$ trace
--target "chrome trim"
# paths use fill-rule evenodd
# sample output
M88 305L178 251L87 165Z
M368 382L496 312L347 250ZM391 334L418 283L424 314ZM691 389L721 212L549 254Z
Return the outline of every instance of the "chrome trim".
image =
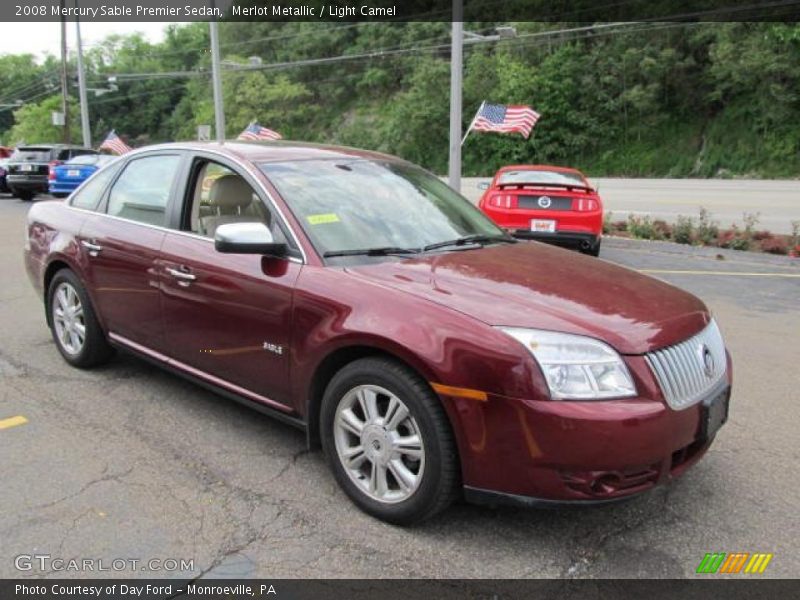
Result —
M661 389L667 403L673 410L681 410L692 406L700 401L717 386L727 373L727 359L724 341L716 323L713 319L701 332L682 342L646 354L645 358Z
M99 245L90 242L86 240L82 240L81 245L89 251L94 256L101 251L102 251L103 247Z
M302 261L292 256L286 259L299 264L308 264L308 259L305 251L295 231L292 227L282 209L276 203L273 196L260 180L259 176L267 177L260 171L250 167L250 161L245 161L233 155L211 149L176 145L166 145L155 147L146 147L134 150L124 155L125 159L149 152L158 152L169 150L195 152L205 152L225 158L243 167L253 178L258 186L267 198L270 204L275 210L292 237L302 257ZM72 206L71 199L64 204L69 208L120 220L125 222L136 223L144 226L206 240L214 243L212 239L192 233L144 223ZM98 170L77 189L79 189L102 170Z

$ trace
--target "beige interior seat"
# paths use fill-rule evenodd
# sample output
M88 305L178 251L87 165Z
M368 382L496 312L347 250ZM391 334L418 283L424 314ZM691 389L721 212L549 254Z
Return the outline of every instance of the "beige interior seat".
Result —
M239 176L234 174L226 174L216 179L209 190L209 204L214 214L199 217L201 232L208 236L213 237L218 226L223 224L245 222L251 222L258 220L248 209L252 203L254 196L253 191L249 184Z

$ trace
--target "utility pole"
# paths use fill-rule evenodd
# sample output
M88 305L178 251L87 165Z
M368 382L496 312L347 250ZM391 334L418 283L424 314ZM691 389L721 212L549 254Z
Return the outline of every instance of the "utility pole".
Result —
M77 54L78 79L79 83L79 94L81 113L81 120L83 141L83 145L88 148L92 147L91 133L89 121L88 104L86 90L86 86L80 28L80 23L76 16L76 32ZM76 1L76 9L77 7L77 0Z
M451 58L450 114L449 153L449 162L448 183L455 191L460 192L461 186L461 136L463 60L463 0L453 0Z
M67 40L66 17L64 14L65 0L60 0L61 12L62 15L60 24L61 30L61 81L62 103L62 112L64 116L63 136L62 141L66 144L71 143L70 119L69 114L68 89L67 56Z
M225 120L222 93L220 66L220 56L218 32L218 23L214 20L209 21L212 59L212 76L213 92L215 115L215 125L217 142L221 144L225 142Z

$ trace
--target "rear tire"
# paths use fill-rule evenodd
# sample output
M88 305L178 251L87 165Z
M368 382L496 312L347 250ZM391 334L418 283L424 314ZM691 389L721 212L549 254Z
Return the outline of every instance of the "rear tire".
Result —
M20 191L15 194L19 199L20 199L27 202L28 201L32 201L34 194L33 192L25 191Z
M63 199L68 197L70 195L67 193L52 193L51 195L55 198L59 199Z
M354 503L363 511L381 520L398 525L410 525L427 519L446 508L457 497L459 486L459 464L456 447L449 421L438 399L425 380L408 367L392 359L375 357L361 359L348 364L333 377L323 396L320 423L323 449L337 481Z
M89 368L107 362L114 354L97 319L89 298L78 277L70 269L62 269L56 273L49 285L47 297L47 307L53 338L61 355L70 365L80 368Z
M584 250L581 250L581 252L587 255L598 257L599 256L601 244L601 240L599 238L596 243L588 248Z

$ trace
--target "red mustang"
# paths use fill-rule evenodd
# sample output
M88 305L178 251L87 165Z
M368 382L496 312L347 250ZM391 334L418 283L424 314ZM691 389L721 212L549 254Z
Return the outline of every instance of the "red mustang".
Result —
M700 300L670 285L618 266L556 248L514 240L436 177L404 161L376 153L292 143L200 143L154 146L131 152L91 177L67 201L38 202L29 211L25 249L26 270L44 300L47 323L60 354L72 365L84 369L108 361L116 348L135 353L235 400L241 401L305 430L311 447L322 446L338 483L360 508L381 519L405 525L432 516L461 494L473 502L538 504L607 502L645 491L680 474L703 455L727 416L732 369L718 326Z
M579 248L582 252L595 256L599 254L602 233L603 207L599 195L580 171L568 168L542 165L526 166L505 166L498 171L489 185L484 187L485 191L478 204L479 208L501 227L512 232L517 237L542 241Z

